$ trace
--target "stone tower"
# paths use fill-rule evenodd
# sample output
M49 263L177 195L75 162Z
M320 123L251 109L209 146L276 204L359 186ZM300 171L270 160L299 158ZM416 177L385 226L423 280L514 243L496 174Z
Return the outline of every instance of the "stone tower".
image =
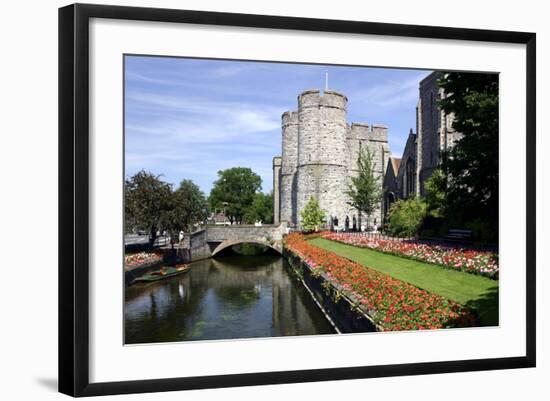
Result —
M387 163L390 156L390 150L388 142L388 128L382 125L374 124L371 126L365 123L352 123L348 133L347 145L349 154L348 165L348 174L351 178L359 174L357 162L358 158L360 152L365 152L365 147L369 150L372 158L374 170L374 174L382 188L383 180L387 167ZM380 227L383 217L383 212L381 205L370 217L368 223L369 227L375 224ZM361 216L362 224L365 220L367 216Z
M347 179L347 151L346 144L347 122L347 98L342 94L332 91L327 91L321 96L319 90L311 90L302 93L298 99L298 114L299 124L298 133L297 206L297 215L299 223L299 214L312 196L318 199L321 209L330 214L343 216L347 208L345 192L345 187Z
M300 213L311 197L316 197L327 218L327 227L337 220L339 227L344 227L347 221L351 230L354 226L359 228L359 221L366 225L366 216L360 216L348 203L347 190L350 177L358 174L357 159L360 151L369 148L374 161L375 173L381 184L389 155L387 128L379 125L370 126L364 123L355 123L349 126L347 120L347 97L335 91L325 90L323 94L316 89L305 91L298 96L298 111L289 111L282 114L282 154L279 171L274 168L274 174L280 174L279 186L274 188L275 210L279 210L280 221L285 221L291 226L300 227ZM379 225L382 220L381 207L372 216L368 224L372 226L375 221Z
M296 198L297 178L296 174L298 163L298 112L285 112L282 116L282 160L285 161L281 163L280 194L280 221L296 222Z
M441 163L440 157L442 152L449 150L463 135L455 131L451 126L455 116L446 113L438 107L437 103L439 99L445 96L444 91L438 86L437 81L441 76L442 72L433 72L425 78L419 84L419 98L417 106L417 169L416 173L417 179L417 193L422 196L425 196L425 190L424 185L425 181L429 179L433 172Z
M273 192L275 199L278 199L280 195L279 192L281 184L280 182L281 178L281 173L282 157L273 157L273 165L272 163L273 171ZM281 222L280 202L274 202L273 219L273 224L277 225Z

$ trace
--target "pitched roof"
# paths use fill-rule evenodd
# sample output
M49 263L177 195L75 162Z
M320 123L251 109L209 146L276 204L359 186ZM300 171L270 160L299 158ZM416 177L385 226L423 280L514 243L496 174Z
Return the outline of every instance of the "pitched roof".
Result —
M395 176L397 176L399 169L401 161L401 158L391 157L390 158L390 159L394 173Z

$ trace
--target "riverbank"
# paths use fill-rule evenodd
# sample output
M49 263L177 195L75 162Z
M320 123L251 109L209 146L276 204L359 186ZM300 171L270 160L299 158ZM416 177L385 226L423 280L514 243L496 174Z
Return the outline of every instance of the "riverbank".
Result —
M285 249L283 255L303 285L326 317L335 328L338 333L351 333L383 331L383 327L379 326L369 315L357 307L358 301L348 294L346 294L345 290L334 284L331 281L325 274L317 272L305 261L298 255L294 253L289 249Z
M323 276L334 289L335 294L340 293L352 301L352 306L362 311L375 324L378 331L427 329L435 329L457 327L469 327L478 326L479 322L473 312L468 308L454 301L418 288L410 284L394 278L329 251L317 247L309 243L304 235L297 233L292 233L286 239L285 248L306 263L312 271L312 275Z
M435 265L384 253L369 249L341 243L323 238L315 238L310 241L311 244L328 251L333 252L350 260L378 271L427 291L437 294L463 305L475 311L483 325L492 326L498 325L498 302L499 284L498 280L482 276L454 270L444 269Z

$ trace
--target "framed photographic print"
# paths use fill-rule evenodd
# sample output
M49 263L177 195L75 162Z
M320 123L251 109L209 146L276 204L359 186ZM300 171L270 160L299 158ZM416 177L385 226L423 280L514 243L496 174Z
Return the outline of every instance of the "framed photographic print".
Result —
M70 395L82 396L533 367L535 359L535 36L531 33L161 9L77 4L59 9L59 256L59 391Z

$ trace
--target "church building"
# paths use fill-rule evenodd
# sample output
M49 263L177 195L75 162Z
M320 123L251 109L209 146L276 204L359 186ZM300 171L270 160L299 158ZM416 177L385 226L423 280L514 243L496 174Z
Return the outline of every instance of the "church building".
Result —
M461 134L452 129L453 115L440 110L437 101L445 96L444 91L438 87L437 80L441 77L441 72L434 72L419 82L419 97L416 109L416 135L411 129L409 133L403 154L400 159L389 158L384 179L384 204L383 209L385 218L392 203L399 199L405 199L416 196L425 196L425 182L429 179L436 168L440 165L442 152L448 151L461 138ZM397 169L389 169L395 166L397 162L391 160L399 160Z

